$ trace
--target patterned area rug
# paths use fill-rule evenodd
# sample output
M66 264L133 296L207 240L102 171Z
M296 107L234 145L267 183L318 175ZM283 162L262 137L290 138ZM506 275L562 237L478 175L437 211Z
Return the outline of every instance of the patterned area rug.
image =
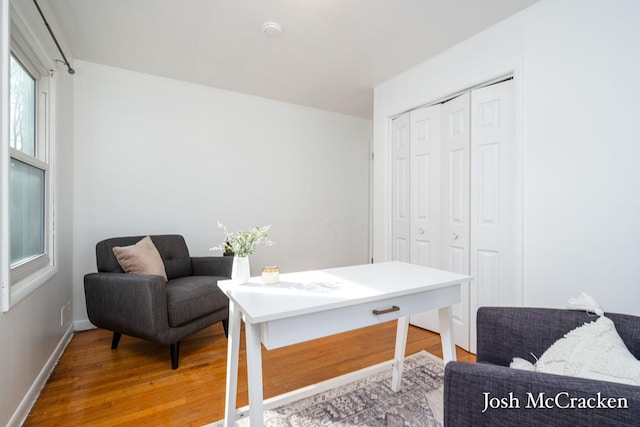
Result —
M443 408L443 376L444 372L442 360L426 352L422 351L405 359L401 391L395 394L391 389L391 369L300 400L265 411L265 427L363 426L372 427L413 427L442 426ZM236 422L236 426L249 427L249 419L245 418ZM220 420L208 427L219 427L223 425Z

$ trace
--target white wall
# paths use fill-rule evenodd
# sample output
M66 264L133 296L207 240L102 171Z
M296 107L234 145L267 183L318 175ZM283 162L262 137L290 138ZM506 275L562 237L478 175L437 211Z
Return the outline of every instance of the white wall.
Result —
M387 151L390 117L419 105L432 101L476 82L479 76L488 76L514 64L520 64L523 128L524 304L529 306L565 307L567 299L583 291L591 294L606 310L640 315L640 265L637 246L640 239L640 168L637 163L640 155L640 28L636 23L640 13L640 2L633 0L544 0L376 88L374 112L374 208L373 251L376 260L388 259L389 159Z
M102 239L116 236L173 233L183 234L193 256L216 255L208 249L219 243L224 237L217 227L217 219L233 230L271 224L270 238L276 243L271 247L260 247L250 258L252 274L259 274L262 266L275 264L285 271L362 263L367 263L369 235L369 147L371 136L371 121L85 62L77 61L75 67L74 269L75 327L87 327L83 285L83 275L95 270L95 244Z
M55 130L55 143L51 148L55 160L52 172L55 176L54 182L56 199L54 211L55 221L55 259L57 275L5 312L0 314L0 425L18 426L26 415L72 334L71 316L67 315L60 326L60 311L72 298L72 233L73 185L72 181L73 159L72 145L73 119L73 78L62 68L55 75L52 89L56 96L56 116L52 117L52 125ZM34 18L33 12L37 13L31 2L12 0L13 4L25 11L25 17L33 28L40 28L42 21ZM48 40L38 31L34 31L46 47ZM7 96L3 90L2 97Z

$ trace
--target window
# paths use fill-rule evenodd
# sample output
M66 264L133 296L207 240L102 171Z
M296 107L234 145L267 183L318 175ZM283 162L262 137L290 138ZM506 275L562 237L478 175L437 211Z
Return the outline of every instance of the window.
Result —
M47 145L47 89L48 77L36 77L37 73L30 72L25 61L21 61L16 54L12 53L10 60L9 145L10 156L9 177L9 222L11 283L13 287L27 277L49 265L49 254L48 209L49 193L48 189L49 171Z

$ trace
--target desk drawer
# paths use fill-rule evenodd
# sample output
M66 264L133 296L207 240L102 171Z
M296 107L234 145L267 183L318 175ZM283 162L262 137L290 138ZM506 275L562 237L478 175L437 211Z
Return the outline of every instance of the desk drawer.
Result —
M452 305L460 302L461 296L461 289L460 284L439 289L424 291L420 293L388 298L365 303L266 322L261 325L261 340L267 349L273 349L306 341L352 330L389 321L419 313ZM386 313L374 315L374 310Z

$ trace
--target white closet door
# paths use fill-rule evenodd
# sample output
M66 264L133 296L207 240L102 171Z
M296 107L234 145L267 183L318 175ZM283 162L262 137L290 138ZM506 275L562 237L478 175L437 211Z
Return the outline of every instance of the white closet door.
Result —
M517 273L521 251L518 249L516 223L516 174L514 96L514 82L512 80L471 91L472 112L471 117L471 205L471 274L475 277L470 292L471 309L470 314L475 321L478 306L493 305L503 305L517 306L521 305L521 281ZM476 352L476 325L473 321L471 331L471 351Z
M410 165L410 114L406 113L392 120L392 260L410 262L410 235L411 229L410 220L411 216L410 181L411 174Z
M470 271L469 259L470 239L469 227L470 167L470 94L466 93L437 107L440 109L440 155L439 159L440 167L440 202L439 235L440 241L439 252L440 258L438 264L432 266L468 275ZM469 351L469 284L464 284L462 290L461 303L454 306L452 311L454 319L454 336L457 345ZM411 317L411 324L439 333L439 323L437 312L431 311Z
M463 274L470 274L469 254L470 246L470 141L470 96L468 92L452 100L442 104L442 162L441 166L442 192L442 235L442 260L441 267L446 270ZM462 288L461 303L454 306L452 311L454 320L454 333L456 344L469 351L469 284L463 284Z
M416 109L410 113L411 137L411 228L410 233L411 237L410 256L411 263L437 268L440 266L440 179L440 128L441 124L440 105Z
M522 302L522 235L519 226L523 214L517 203L522 195L517 187L518 159L515 131L515 83L511 80L471 91L443 104L412 111L407 119L406 114L393 122L393 160L394 258L452 271L474 276L472 283L463 285L460 304L453 307L456 345L476 353L476 312L480 305L507 305L520 306ZM437 332L439 325L436 311L411 316L411 324ZM405 151L407 138L411 140L409 152ZM410 211L408 223L405 213Z
M412 186L412 200L418 201L412 205L412 245L411 262L435 268L441 268L441 147L441 131L442 125L441 104L415 110L411 112ZM425 329L439 332L439 320L437 311L430 311L411 316L410 323Z

